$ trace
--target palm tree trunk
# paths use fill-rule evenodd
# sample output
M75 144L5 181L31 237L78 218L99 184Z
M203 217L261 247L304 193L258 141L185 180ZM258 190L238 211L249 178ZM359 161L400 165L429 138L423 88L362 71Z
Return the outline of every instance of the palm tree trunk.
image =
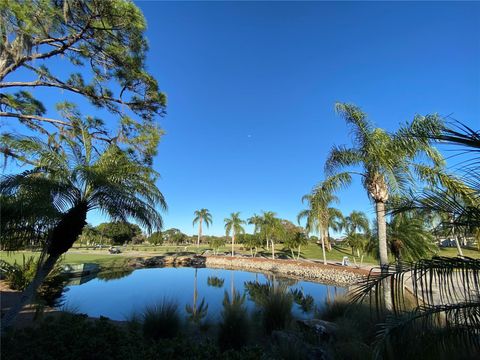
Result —
M378 234L379 246L380 264L382 273L384 272L388 272L389 263L388 259L387 246L386 221L385 212L385 203L380 200L375 202L376 206L377 228ZM383 298L385 305L386 310L390 310L393 308L392 299L392 294L388 280L383 285Z
M235 234L236 233L232 232L232 258L234 255L234 248L235 238Z
M325 266L327 263L326 257L325 242L325 232L323 229L321 232L321 242L322 246L323 262Z
M197 250L199 247L202 234L202 218L200 218L199 223L199 229L197 241Z
M463 252L460 245L458 236L455 233L455 227L452 227L452 236L455 242L457 248L458 254L459 256L463 256Z
M327 250L329 251L333 250L332 249L330 238L329 228L328 227L327 234Z
M297 256L297 260L299 260L301 251L301 247L299 244L298 249Z
M274 242L275 241L271 240L271 245L272 255L272 259L275 259L275 251Z
M380 265L382 269L388 268L389 260L388 262L387 243L386 227L385 208L385 203L382 201L375 201L376 207L377 226L379 245Z

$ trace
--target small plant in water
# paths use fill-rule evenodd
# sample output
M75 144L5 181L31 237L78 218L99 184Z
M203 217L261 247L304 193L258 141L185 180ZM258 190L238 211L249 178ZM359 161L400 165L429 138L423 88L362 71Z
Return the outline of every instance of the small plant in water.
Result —
M181 320L178 311L178 304L172 301L163 299L163 302L155 305L148 306L143 313L143 333L146 338L156 340L163 338L173 338L179 335L181 327Z
M250 333L250 322L245 304L245 294L241 295L234 292L231 299L226 291L225 293L223 303L222 319L219 325L219 330L218 343L222 351L229 349L238 349L246 345L249 339Z

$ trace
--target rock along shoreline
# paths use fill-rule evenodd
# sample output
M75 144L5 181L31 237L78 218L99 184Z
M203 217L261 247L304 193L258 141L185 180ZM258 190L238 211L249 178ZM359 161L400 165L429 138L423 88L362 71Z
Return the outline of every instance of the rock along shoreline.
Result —
M351 286L364 279L369 274L368 270L354 268L328 264L326 265L313 262L282 259L274 259L220 256L155 256L153 257L143 258L137 257L128 261L128 266L135 268L146 268L172 266L205 267L210 268L219 268L233 270L241 270L279 275L296 279L341 286Z

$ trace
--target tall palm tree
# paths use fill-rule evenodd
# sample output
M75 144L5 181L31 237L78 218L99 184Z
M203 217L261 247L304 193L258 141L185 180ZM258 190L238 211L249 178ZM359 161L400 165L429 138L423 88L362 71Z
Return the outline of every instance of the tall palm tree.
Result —
M352 256L357 249L357 256L360 256L360 249L364 247L365 243L370 232L369 220L365 213L360 211L353 211L345 218L344 222L343 227L346 231L347 236L345 241L352 247Z
M55 146L36 138L6 134L0 137L1 147L14 150L10 153L19 159L28 159L29 169L15 175L5 175L0 178L0 204L13 209L22 209L24 199L29 198L41 201L43 211L37 204L36 208L39 212L36 218L28 211L24 212L30 217L25 221L22 211L2 212L2 240L11 250L21 245L28 234L15 230L18 225L25 229L24 223L35 229L37 223L44 224L47 217L49 226L40 240L43 250L34 279L23 293L19 301L2 320L2 329L9 325L21 309L31 298L62 254L68 251L81 234L86 222L87 213L95 209L115 220L127 221L130 217L149 231L162 228L162 218L155 206L167 209L164 197L155 184L158 174L149 167L136 161L114 144L110 144L103 152L98 150L92 142L92 136L79 124L77 128L64 132L61 137L62 147Z
M312 193L304 196L303 195L302 202L307 202L309 208L299 213L296 220L301 221L304 217L306 220L306 229L308 233L315 232L320 236L322 247L323 263L327 264L325 248L325 244L327 239L331 216L335 213L330 206L333 202L338 202L338 198L333 193L341 184L337 178L330 178L319 184L313 189Z
M195 225L198 221L199 225L197 243L197 248L199 247L202 235L202 223L205 222L206 226L209 227L209 226L212 222L212 217L208 209L202 208L204 209L196 210L194 213L195 217L193 221L193 225Z
M281 229L281 225L280 220L276 217L276 213L271 211L263 211L263 221L262 225L264 233L266 238L267 250L268 248L269 241L271 245L272 259L275 259L275 245L274 241L276 232L277 232Z
M339 209L333 207L329 207L329 220L327 234L327 247L328 251L331 251L332 249L331 241L330 230L331 229L336 232L340 232L342 229L343 224L344 220L344 217L342 213Z
M242 224L245 224L245 221L241 219L240 218L239 216L240 212L233 212L235 213L231 213L230 218L224 218L226 234L229 237L231 232L232 236L232 256L234 256L234 252L235 236L239 234L245 233L245 231L243 227L242 228Z
M254 225L254 234L256 234L261 231L261 227L263 222L263 218L260 216L256 214L253 215L253 216L247 219L248 224L253 225Z
M455 258L437 257L391 267L388 271L370 275L366 281L358 286L354 298L360 301L366 299L382 306L383 298L373 295L380 293L385 286L390 286L394 313L380 328L377 335L376 348L377 358L392 358L391 354L398 352L401 358L427 357L432 358L476 358L480 352L480 259L459 256ZM444 224L451 227L464 226L480 229L480 133L456 121L451 128L443 125L438 129L438 124L420 127L412 132L413 136L426 138L457 146L457 153L472 155L471 159L461 162L463 166L456 176L445 175L442 182L434 187L429 187L418 193L412 193L409 199L394 209L394 214L404 214L412 211L433 212L447 215L448 221ZM412 311L410 299L411 294L405 295L405 279L410 280L417 300ZM418 336L418 334L427 334L430 336ZM436 296L431 295L434 288Z
M361 175L363 185L370 197L374 201L377 221L377 230L379 242L380 265L384 268L388 265L386 217L385 206L391 193L402 191L416 173L425 178L431 168L424 163L415 162L422 154L426 159L432 162L435 169L443 168L443 159L439 152L431 146L429 139L415 138L408 136L403 136L402 131L392 135L380 128L375 128L358 106L341 103L336 103L336 111L340 113L351 128L353 136L353 146L349 148L342 146L333 146L325 165L326 175L338 174L339 170L352 167L356 170L342 173L349 176L354 174ZM426 118L415 118L413 126L418 127ZM346 178L347 184L351 179Z

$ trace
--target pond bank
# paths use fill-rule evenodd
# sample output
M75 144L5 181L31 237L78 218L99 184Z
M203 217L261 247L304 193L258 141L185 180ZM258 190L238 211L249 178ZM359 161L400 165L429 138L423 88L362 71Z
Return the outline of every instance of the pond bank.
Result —
M348 286L352 285L363 279L369 274L368 270L329 264L326 265L312 262L282 259L274 259L239 257L213 256L157 256L145 258L135 258L128 261L128 265L135 268L173 266L182 266L199 267L218 268L275 274L293 278L333 285Z

